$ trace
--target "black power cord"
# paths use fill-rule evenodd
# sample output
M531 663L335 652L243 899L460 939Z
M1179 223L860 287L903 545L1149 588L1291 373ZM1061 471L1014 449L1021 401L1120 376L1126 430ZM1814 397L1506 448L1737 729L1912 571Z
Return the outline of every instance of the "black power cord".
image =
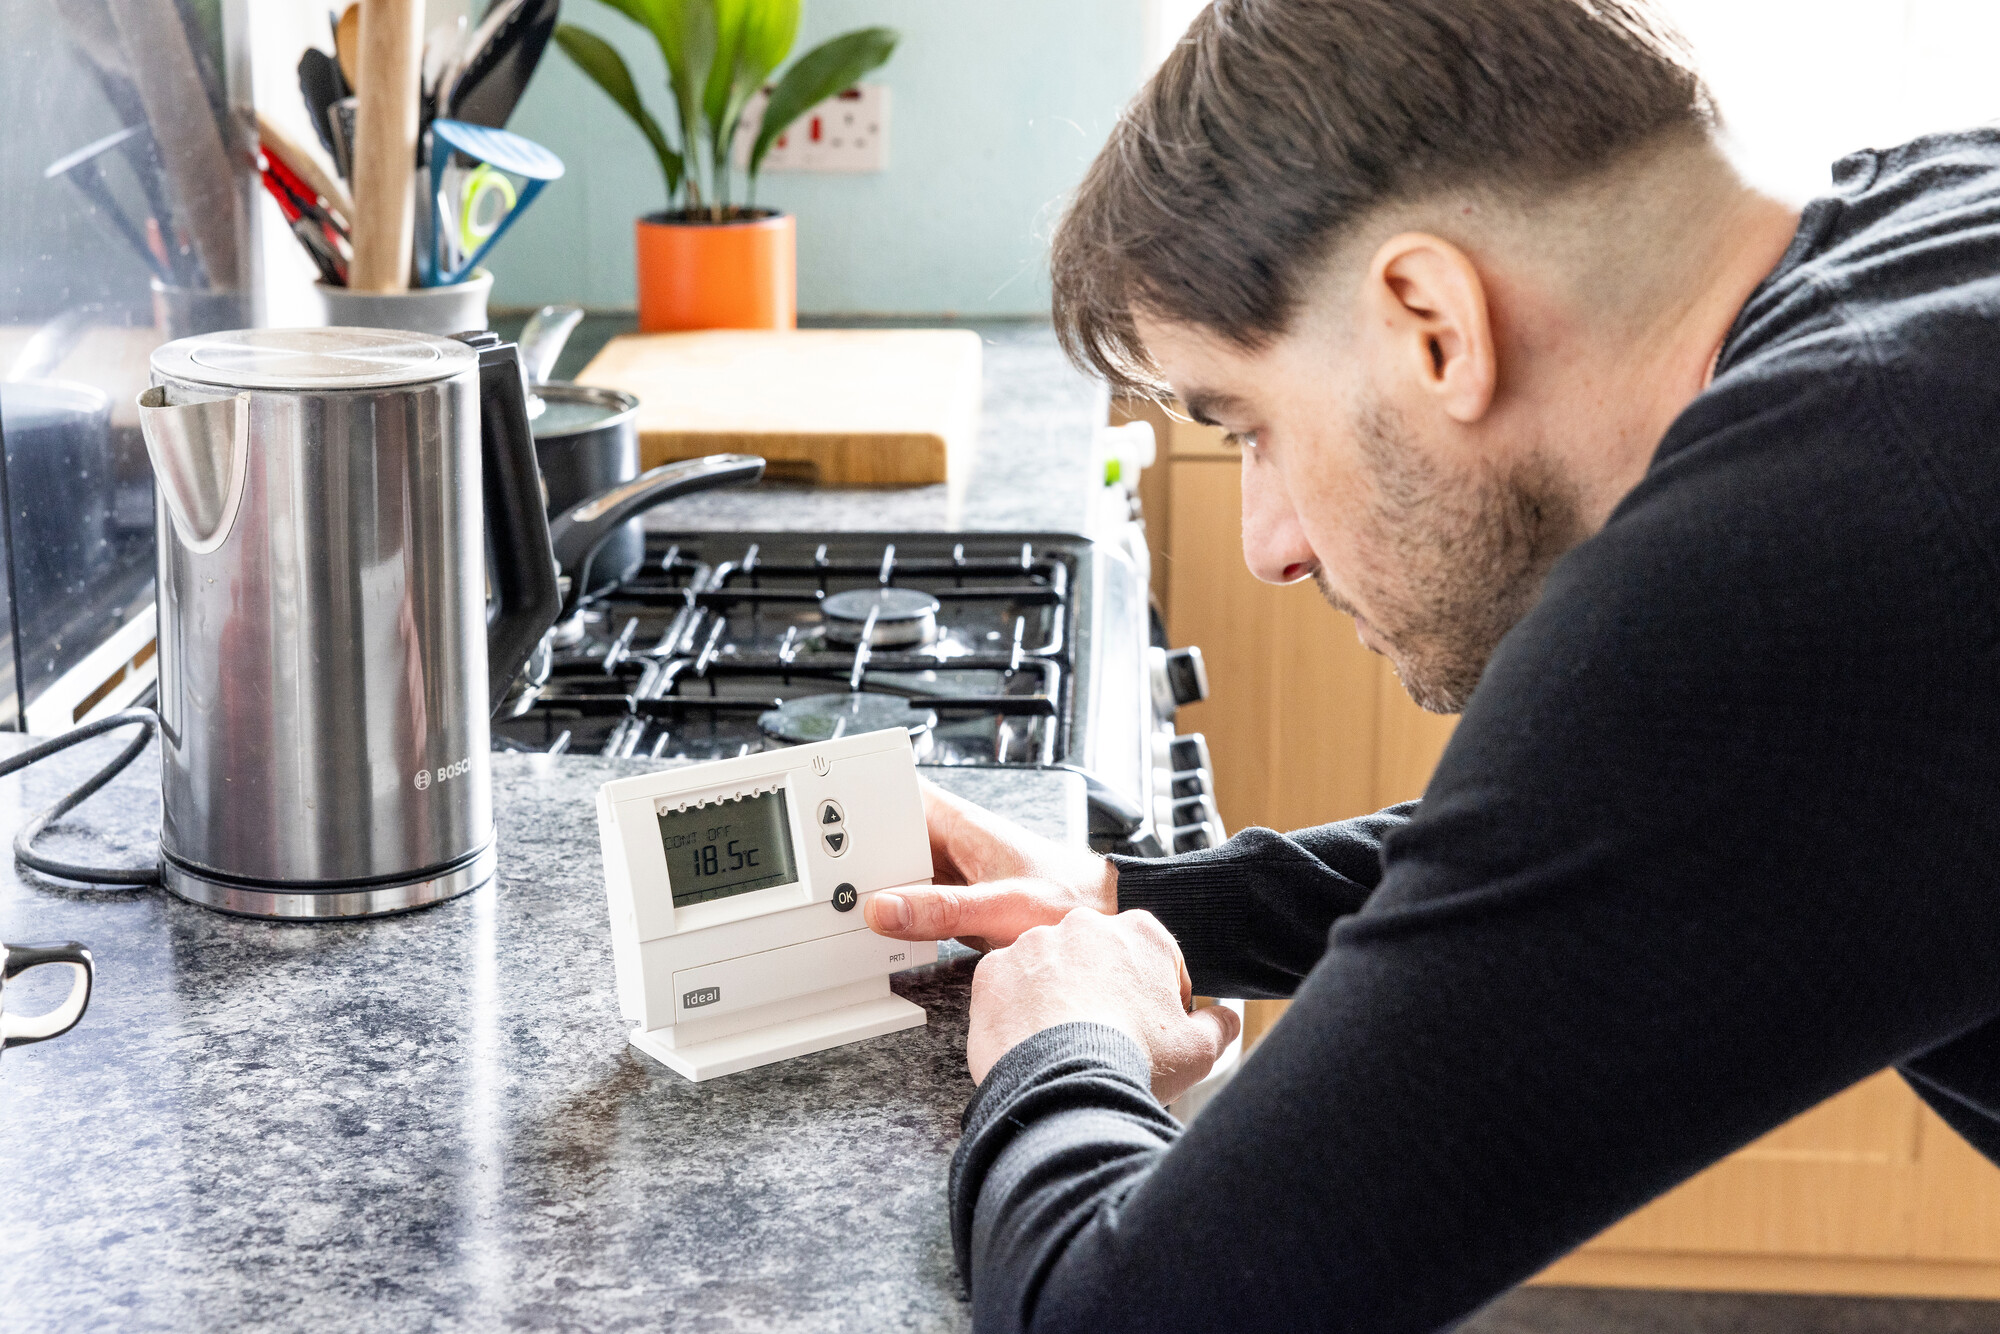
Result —
M80 883L135 887L155 886L161 882L160 867L102 868L64 862L35 852L32 845L48 826L97 793L145 750L159 726L159 717L151 708L132 708L73 728L68 732L0 761L0 778L15 773L76 744L121 727L138 725L140 733L86 782L28 820L15 836L13 850L16 862L40 873Z

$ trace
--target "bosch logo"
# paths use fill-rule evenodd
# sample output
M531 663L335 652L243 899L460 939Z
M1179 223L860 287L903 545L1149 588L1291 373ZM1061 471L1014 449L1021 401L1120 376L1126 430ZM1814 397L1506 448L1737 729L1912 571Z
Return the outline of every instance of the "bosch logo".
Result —
M434 782L440 785L465 775L471 771L473 766L473 757L466 757L454 763L440 767L435 770L419 770L414 777L414 783L417 790L422 791L430 787Z

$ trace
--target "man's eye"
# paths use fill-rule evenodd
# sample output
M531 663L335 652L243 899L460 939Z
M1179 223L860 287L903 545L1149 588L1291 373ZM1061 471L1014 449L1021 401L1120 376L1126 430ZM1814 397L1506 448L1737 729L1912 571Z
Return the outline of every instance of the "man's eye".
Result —
M1231 448L1256 449L1257 443L1257 432L1226 432L1224 439L1227 446Z

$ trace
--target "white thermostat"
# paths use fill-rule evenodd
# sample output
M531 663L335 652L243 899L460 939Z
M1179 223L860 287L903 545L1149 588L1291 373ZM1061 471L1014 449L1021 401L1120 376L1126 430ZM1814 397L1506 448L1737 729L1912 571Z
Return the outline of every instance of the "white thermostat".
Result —
M881 890L932 883L929 843L909 735L898 728L612 781L600 789L597 802L621 1013L634 1024L631 1044L696 1082L927 1022L923 1009L890 993L888 974L936 959L936 944L889 940L867 929L860 906Z

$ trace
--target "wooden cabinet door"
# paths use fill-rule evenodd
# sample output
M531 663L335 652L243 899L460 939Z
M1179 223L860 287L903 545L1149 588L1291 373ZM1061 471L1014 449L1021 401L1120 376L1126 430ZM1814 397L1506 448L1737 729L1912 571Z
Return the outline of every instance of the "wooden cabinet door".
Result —
M1918 1100L1897 1075L1886 1070L1789 1122L1628 1217L1536 1278L1538 1283L1953 1297L2000 1298L2000 1172Z

